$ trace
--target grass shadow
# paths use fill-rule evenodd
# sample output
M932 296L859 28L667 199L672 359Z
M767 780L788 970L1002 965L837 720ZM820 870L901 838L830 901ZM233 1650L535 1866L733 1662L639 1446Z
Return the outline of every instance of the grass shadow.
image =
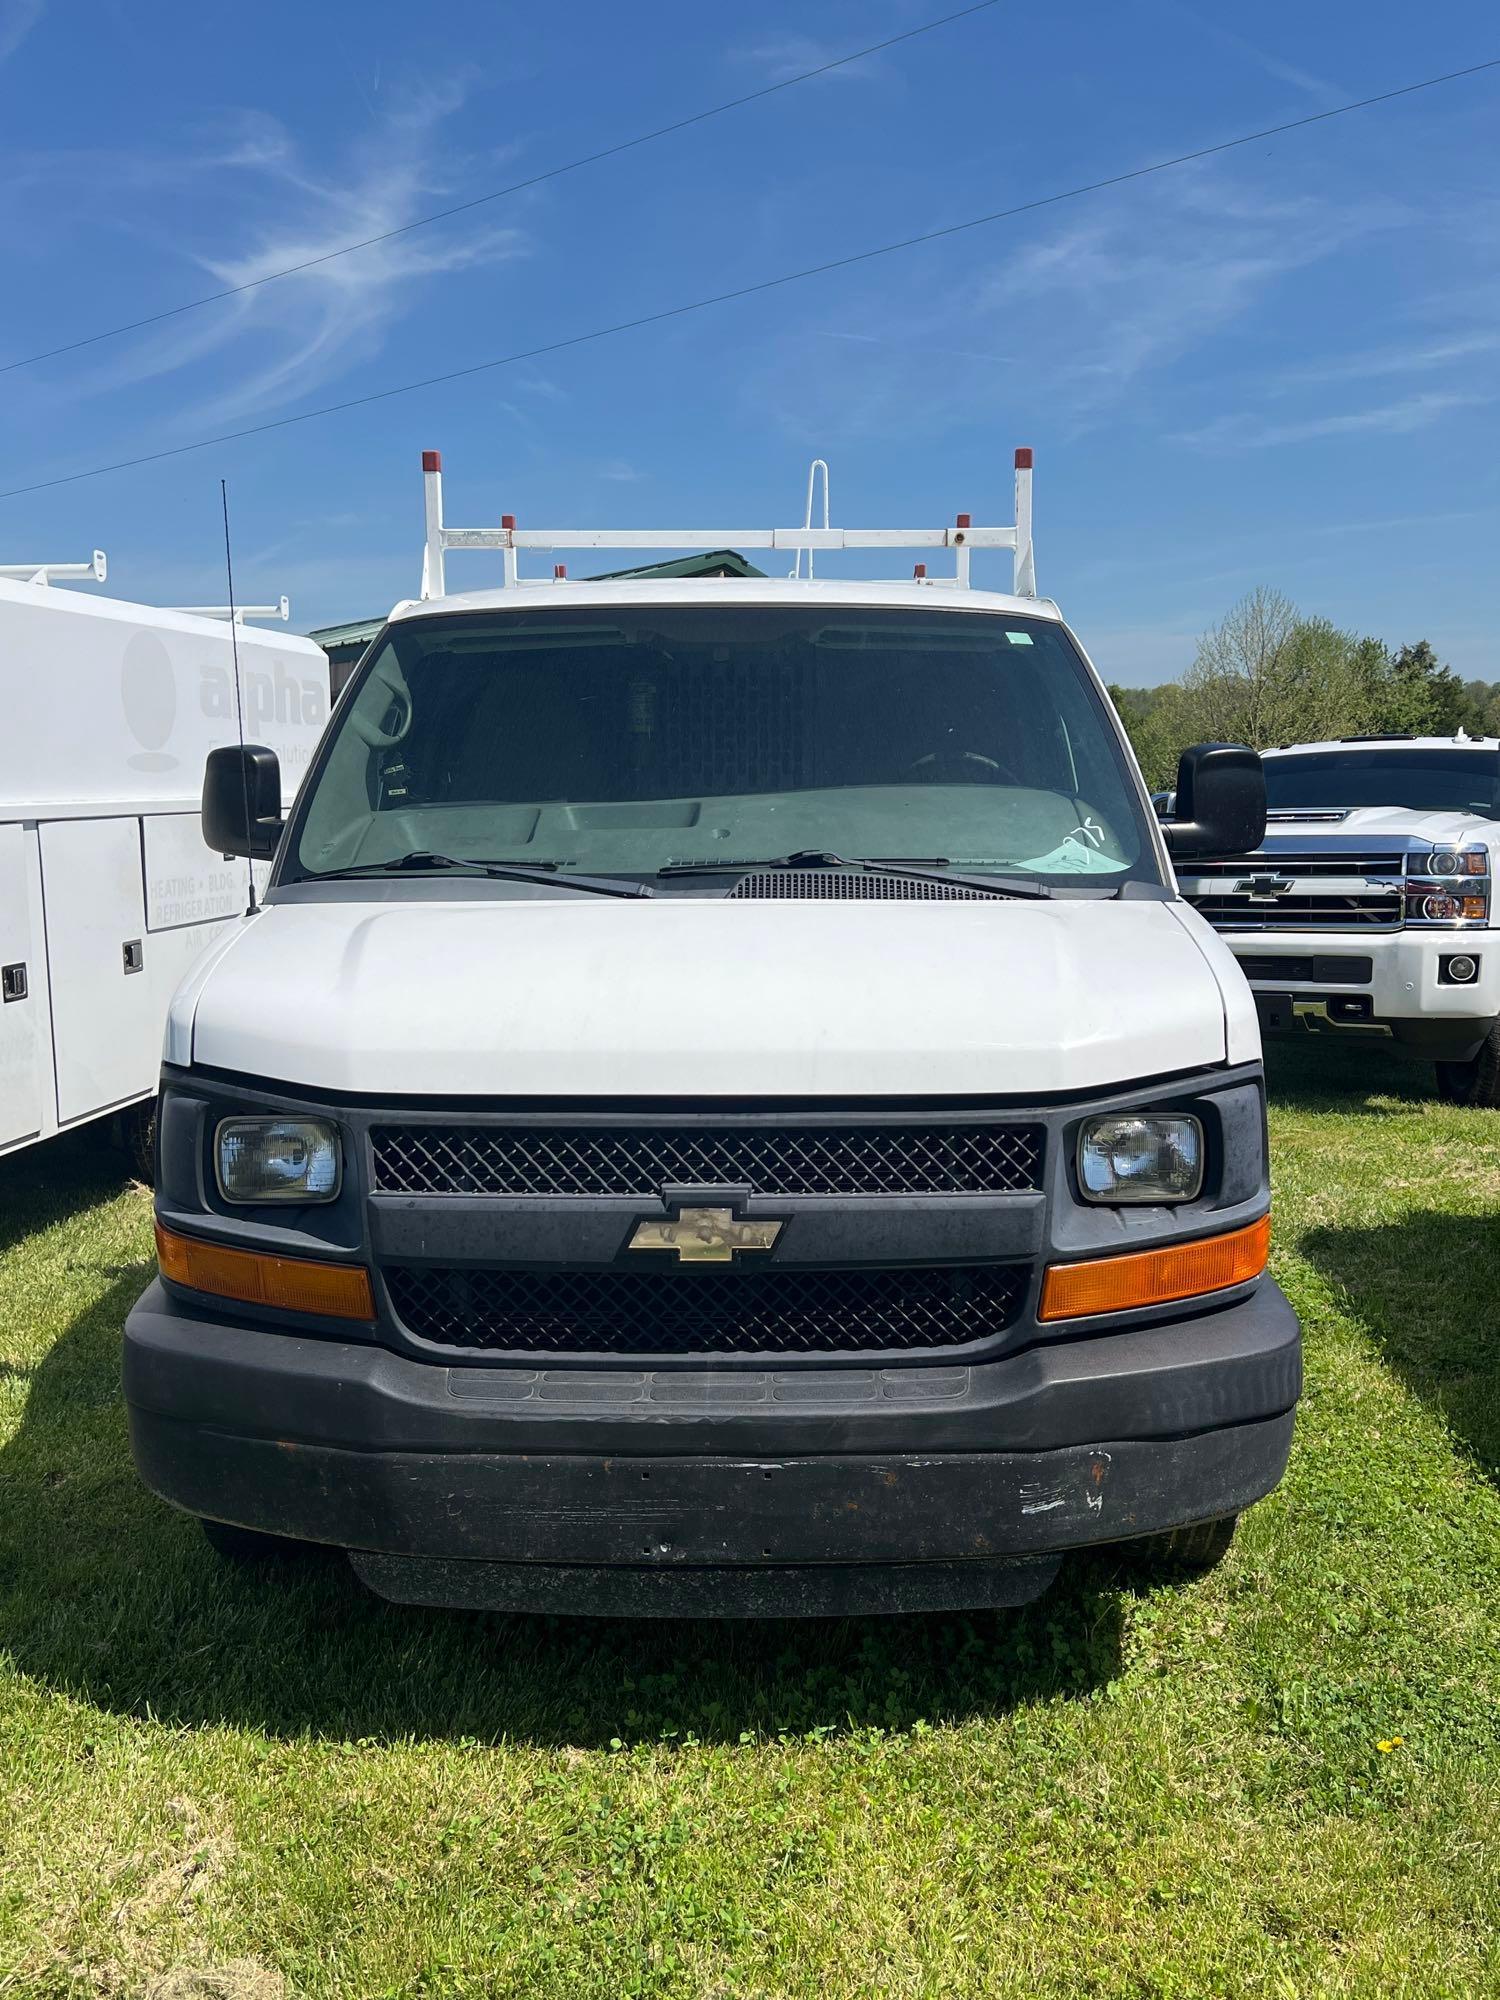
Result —
M135 1177L124 1150L112 1144L100 1122L44 1140L0 1160L0 1255L27 1235L112 1198L131 1185Z
M310 1733L339 1740L437 1738L593 1748L638 1741L738 1742L742 1737L955 1720L1099 1687L1119 1673L1123 1601L1105 1561L1079 1562L1040 1603L1015 1612L862 1620L731 1623L536 1619L414 1610L386 1604L362 1590L341 1555L320 1553L274 1570L237 1570L212 1555L193 1524L141 1488L130 1461L119 1381L121 1320L151 1272L145 1261L82 1313L35 1371L20 1429L0 1453L0 1641L24 1673L115 1712L177 1724L230 1722L282 1737Z
M1291 1112L1332 1112L1364 1118L1414 1118L1431 1109L1439 1089L1431 1064L1400 1053L1391 1043L1373 1039L1358 1045L1330 1034L1305 1034L1294 1039L1266 1041L1266 1094L1274 1107Z
M1268 1097L1273 1108L1304 1112L1390 1117L1416 1116L1429 1109L1437 1094L1433 1066L1398 1054L1390 1044L1372 1041L1358 1046L1332 1035L1308 1034L1296 1040L1267 1040L1264 1051Z
M1494 1278L1500 1267L1500 1218L1492 1210L1472 1213L1422 1211L1373 1227L1323 1227L1310 1230L1301 1240L1300 1251L1344 1292L1393 1371L1440 1415L1492 1480L1500 1484L1500 1290Z

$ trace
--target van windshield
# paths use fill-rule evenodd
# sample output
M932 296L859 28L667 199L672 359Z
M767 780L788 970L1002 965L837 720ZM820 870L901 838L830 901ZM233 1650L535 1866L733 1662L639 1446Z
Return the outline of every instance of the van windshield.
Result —
M1056 623L1001 613L724 605L494 611L415 618L393 624L339 707L299 813L282 879L321 876L424 854L649 878L665 867L772 859L818 849L851 859L936 860L972 871L1027 872L1052 881L1161 879L1133 777L1106 708L1075 649Z

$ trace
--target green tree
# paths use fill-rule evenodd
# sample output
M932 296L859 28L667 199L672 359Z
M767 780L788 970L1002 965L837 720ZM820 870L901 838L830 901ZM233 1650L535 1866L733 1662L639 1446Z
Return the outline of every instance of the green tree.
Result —
M1481 734L1485 716L1457 674L1439 661L1430 642L1424 639L1401 647L1392 659L1385 708L1385 727L1420 735L1453 735L1461 728Z
M1280 592L1259 588L1240 601L1219 625L1205 634L1183 681L1188 713L1208 738L1243 741L1256 748L1363 733L1379 725L1382 691L1389 667L1381 642L1341 631L1325 618L1305 618Z
M1260 747L1386 732L1451 735L1461 728L1473 735L1500 735L1500 683L1462 682L1425 639L1403 646L1393 655L1382 641L1341 630L1325 618L1304 616L1284 595L1264 587L1250 593L1201 639L1193 662L1180 681L1148 689L1109 688L1151 789L1171 787L1182 748L1195 741L1234 740Z

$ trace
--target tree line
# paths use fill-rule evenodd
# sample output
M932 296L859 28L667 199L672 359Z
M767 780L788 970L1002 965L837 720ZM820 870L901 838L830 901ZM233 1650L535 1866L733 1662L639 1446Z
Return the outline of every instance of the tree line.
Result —
M1109 688L1152 790L1171 786L1182 749L1195 741L1241 741L1259 749L1283 744L1382 733L1500 735L1500 682L1466 681L1440 660L1425 638L1393 650L1383 641L1340 629L1327 619L1305 616L1282 594L1263 587L1249 594L1200 640L1194 660L1180 681L1153 688Z

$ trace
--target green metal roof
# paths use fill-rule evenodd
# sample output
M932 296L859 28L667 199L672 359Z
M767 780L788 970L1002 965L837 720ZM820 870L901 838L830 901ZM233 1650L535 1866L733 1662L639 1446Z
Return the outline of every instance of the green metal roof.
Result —
M586 580L632 580L636 579L723 576L761 578L766 574L732 549L695 554L672 560L598 575Z
M366 644L379 632L385 622L382 617L313 630L307 636L326 650Z

